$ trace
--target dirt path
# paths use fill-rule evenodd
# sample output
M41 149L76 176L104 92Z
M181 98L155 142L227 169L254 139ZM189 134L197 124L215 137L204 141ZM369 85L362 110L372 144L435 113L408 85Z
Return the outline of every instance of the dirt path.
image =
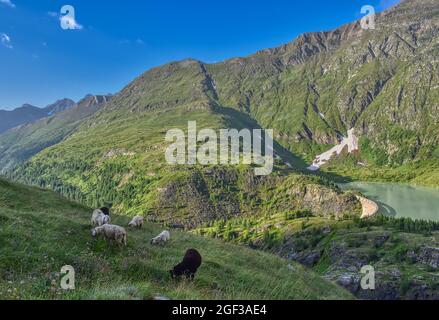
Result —
M357 199L360 200L363 209L361 219L362 217L362 219L371 217L377 214L379 210L379 206L373 201L369 199L363 197L357 196Z

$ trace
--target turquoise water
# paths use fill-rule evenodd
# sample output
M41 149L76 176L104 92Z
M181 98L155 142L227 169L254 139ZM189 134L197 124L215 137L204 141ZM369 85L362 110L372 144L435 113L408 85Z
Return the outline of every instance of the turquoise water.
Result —
M439 189L398 184L382 183L354 182L339 186L345 190L350 189L359 191L375 202L380 206L380 212L386 215L397 217L409 217L414 219L418 219L439 221Z

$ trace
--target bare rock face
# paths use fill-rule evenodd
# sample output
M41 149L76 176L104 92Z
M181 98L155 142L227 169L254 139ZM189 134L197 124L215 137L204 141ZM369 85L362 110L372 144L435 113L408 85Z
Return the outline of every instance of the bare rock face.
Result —
M287 256L288 259L298 262L307 267L313 267L318 263L320 259L322 254L320 251L302 252L296 252L292 249L290 249L291 251Z
M418 253L415 256L416 261L425 265L426 265L435 270L439 270L439 248L435 247L427 247L425 246L420 248Z
M352 274L347 273L340 275L336 281L336 283L350 291L351 293L356 294L357 294L360 288L360 276L357 274Z
M316 185L308 185L304 186L298 186L290 191L299 199L302 206L306 208L309 208L313 211L318 212L323 216L327 218L334 217L338 219L348 212L352 212L353 213L361 210L361 205L355 197L355 195L338 193L334 190Z

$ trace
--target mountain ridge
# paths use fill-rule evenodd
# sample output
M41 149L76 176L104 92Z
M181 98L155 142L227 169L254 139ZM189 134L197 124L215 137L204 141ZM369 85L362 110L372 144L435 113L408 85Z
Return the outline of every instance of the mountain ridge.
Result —
M77 128L83 120L89 117L110 100L112 96L100 96L88 95L75 104L71 105L68 99L61 100L45 108L47 116L30 123L20 125L7 131L0 135L0 173L4 173L20 163L25 161L42 150L60 142ZM69 105L69 107L64 106Z
M31 123L47 116L66 110L74 105L74 101L66 98L64 98L53 103L43 108L39 108L29 104L24 104L20 107L12 110L0 110L0 134L8 130L13 128L27 123Z

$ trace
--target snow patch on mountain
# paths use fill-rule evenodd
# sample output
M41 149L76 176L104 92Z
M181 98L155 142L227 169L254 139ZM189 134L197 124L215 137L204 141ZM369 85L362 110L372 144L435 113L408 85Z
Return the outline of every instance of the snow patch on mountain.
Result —
M343 138L340 144L334 147L328 151L317 156L314 161L312 165L307 169L311 171L316 171L318 170L335 156L340 155L345 148L347 147L349 155L355 151L358 151L359 149L358 137L354 134L354 129L348 130L348 137L343 137Z

